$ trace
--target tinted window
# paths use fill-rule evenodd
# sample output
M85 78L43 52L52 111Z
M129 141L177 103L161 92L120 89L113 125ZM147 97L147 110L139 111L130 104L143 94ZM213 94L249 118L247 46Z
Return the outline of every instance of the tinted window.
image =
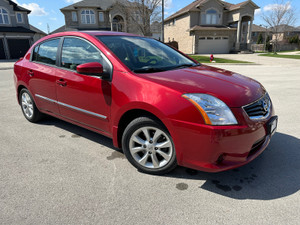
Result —
M48 64L55 65L56 63L56 59L57 51L60 39L55 39L43 43L38 47L40 48L35 47L34 52L34 54L32 60Z
M89 43L83 40L75 38L65 38L64 41L62 51L62 55L61 66L72 70L76 70L76 67L81 64L92 62L98 62L102 64L104 67L102 58L100 53L99 50Z
M141 37L119 36L96 36L101 41L131 70L136 73L148 73L165 71L179 68L195 66L195 62L189 59L172 48L160 42L153 39L145 38Z

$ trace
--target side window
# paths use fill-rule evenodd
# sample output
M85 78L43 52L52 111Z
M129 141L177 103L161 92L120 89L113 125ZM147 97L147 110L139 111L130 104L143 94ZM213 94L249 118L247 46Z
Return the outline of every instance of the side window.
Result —
M55 65L56 63L56 59L58 47L60 40L61 39L55 39L53 40L52 40L45 42L34 48L33 56L32 60L35 61L44 63L52 65Z
M62 53L61 66L68 69L75 70L78 65L91 62L98 62L102 64L105 70L105 68L104 61L99 50L95 47L86 41L76 38L65 38L64 41L62 49Z

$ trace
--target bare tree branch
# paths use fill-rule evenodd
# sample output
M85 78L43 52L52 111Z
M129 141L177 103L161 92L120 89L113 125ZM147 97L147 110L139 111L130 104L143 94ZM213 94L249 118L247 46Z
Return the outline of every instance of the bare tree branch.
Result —
M262 18L269 27L270 31L274 34L273 37L273 43L274 47L273 50L275 54L276 52L278 47L280 36L280 34L283 34L288 31L289 27L294 25L294 24L296 20L296 14L290 3L290 1L282 0L274 0L271 9L263 13Z
M122 0L119 0L117 3L122 12L126 15L128 20L130 21L130 25L132 26L136 26L141 33L145 36L149 36L151 35L150 26L151 23L156 20L160 20L161 18L160 7L161 9L161 1L163 0L130 0L126 1Z

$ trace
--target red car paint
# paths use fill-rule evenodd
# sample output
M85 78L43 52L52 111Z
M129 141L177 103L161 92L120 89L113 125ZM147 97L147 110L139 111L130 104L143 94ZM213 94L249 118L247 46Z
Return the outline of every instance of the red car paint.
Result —
M129 69L103 44L94 36L99 35L121 35L134 36L129 34L106 32L66 32L48 36L38 41L28 52L23 59L17 61L14 68L16 90L18 95L21 87L27 88L33 97L37 107L40 111L70 122L112 138L115 147L121 148L120 142L121 136L120 122L123 116L132 110L143 110L155 116L166 126L172 137L175 145L177 161L179 165L205 171L215 172L230 169L246 164L263 152L269 143L271 135L267 135L267 123L274 115L273 106L268 117L259 121L252 121L241 107L257 100L265 93L265 89L256 81L238 74L204 65L164 72L160 72L158 76L152 73L144 74L135 74ZM113 66L113 74L112 81L107 81L94 77L82 75L59 67L46 65L30 61L30 55L35 45L51 38L64 36L76 36L87 40L96 46L106 56ZM187 93L202 93L209 94L218 98L227 104L238 121L238 125L218 126L206 125L198 110L188 101L181 96ZM83 109L96 114L105 115L105 119L83 113L36 97L35 93L44 96L50 99ZM262 140L255 151L250 152L254 144Z

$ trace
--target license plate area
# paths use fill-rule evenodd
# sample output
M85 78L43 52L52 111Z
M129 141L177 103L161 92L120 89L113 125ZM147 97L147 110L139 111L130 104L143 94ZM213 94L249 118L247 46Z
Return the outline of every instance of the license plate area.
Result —
M278 116L275 116L273 117L268 121L267 126L267 135L272 135L270 136L274 135L275 131L276 132L278 121Z

